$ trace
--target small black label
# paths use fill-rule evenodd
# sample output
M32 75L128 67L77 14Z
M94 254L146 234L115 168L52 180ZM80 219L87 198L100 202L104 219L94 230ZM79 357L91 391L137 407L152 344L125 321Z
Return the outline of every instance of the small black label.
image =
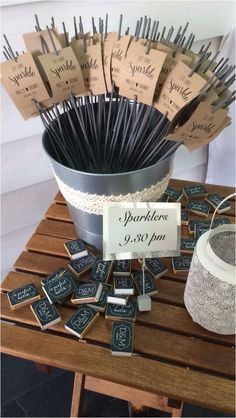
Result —
M12 305L16 305L21 303L27 300L29 300L39 295L38 291L34 283L32 283L27 285L26 285L16 289L9 292L8 293L8 297L11 304Z
M37 301L32 304L32 307L39 321L42 325L45 325L50 323L58 318L60 318L60 316L54 306L50 304L50 303L47 298L40 299L42 300Z
M208 194L207 191L203 185L198 185L194 186L191 186L183 188L183 191L186 196L189 197L206 196Z
M123 322L125 323L113 323L112 328L112 337L111 350L112 352L125 353L132 353L133 327L133 325L129 323Z
M208 213L210 208L208 203L206 202L201 201L188 200L186 204L185 209L192 211L206 214Z
M173 258L173 264L174 270L184 270L188 271L190 267L191 263L191 261L192 257L177 257Z
M108 279L112 262L108 261L105 261L97 259L95 263L92 268L91 272L91 276L92 280L103 283L106 283Z
M148 271L145 271L144 274L145 279L144 286L144 293L148 295L154 292L156 293L157 292L157 288L152 276ZM139 271L133 274L133 275L136 286L140 295L143 294L143 272L141 271Z
M86 250L85 246L82 240L80 239L76 240L73 240L65 243L66 248L67 246L68 252L72 255L74 255Z

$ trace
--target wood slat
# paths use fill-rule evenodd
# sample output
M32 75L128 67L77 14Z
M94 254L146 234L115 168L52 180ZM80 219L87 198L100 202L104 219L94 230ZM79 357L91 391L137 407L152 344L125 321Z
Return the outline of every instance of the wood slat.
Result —
M47 275L57 269L61 267L68 267L68 261L66 258L62 258L58 257L35 253L29 252L22 252L16 261L14 265L14 269L22 270L28 272L38 273L42 275Z
M64 247L64 244L67 240L63 238L52 237L50 236L38 234L33 234L29 241L26 245L27 250L48 255L54 255L57 257L63 257L69 260L68 255ZM164 262L168 268L168 272L165 276L172 279L176 281L186 282L187 273L182 273L174 274L172 266L172 262L170 258L163 258ZM135 259L132 264L133 269L139 269L140 265Z
M170 329L174 332L179 332L187 335L199 337L214 341L225 343L230 345L234 344L234 336L222 336L209 332L193 322L191 318L188 314L185 308L183 308L153 301L152 310L149 312L142 313L138 312L137 317L141 324L156 326L167 329ZM44 275L48 274L61 266L66 267L67 264L64 259L41 254L23 252L15 264L16 269L38 273Z
M51 254L57 256L63 257L68 259L68 263L70 258L69 258L68 254L65 249L64 244L67 240L68 239L60 238L37 234L33 234L32 236L26 245L26 249L32 251L38 252L40 253Z
M64 238L53 237L46 235L37 234L33 234L26 246L28 250L40 253L58 256L67 258L69 260L68 255L64 247L64 243L68 240ZM169 278L175 281L179 281L185 283L189 272L178 273L174 273L172 265L172 261L171 258L163 258L163 262L165 263L168 268L168 272L166 273L165 277ZM132 266L133 268L137 269L141 268L137 261L133 261ZM88 247L90 250L91 252L91 247ZM68 225L63 223L62 223L64 225Z
M186 309L181 307L162 303L153 301L151 311L147 312L137 312L137 322L146 326L150 326L157 327L190 336L199 337L210 341L221 342L233 346L235 341L234 335L219 335L206 330L195 323L193 321Z
M60 222L55 220L43 219L39 224L35 232L39 234L51 236L60 238L64 238L68 240L72 239L72 240L77 238L77 236L74 225L73 223L64 222Z
M69 259L68 253L66 251L64 245L64 244L69 240L64 238L52 237L48 235L37 234L33 234L32 236L26 245L27 250L41 253L50 254L61 257L65 257ZM95 248L96 247L92 247L86 243L86 247L89 252L95 255L99 253L98 252Z
M129 358L112 357L107 349L92 345L79 343L77 340L69 339L48 333L43 333L30 329L24 329L14 326L14 338L12 338L13 327L10 324L2 323L2 352L45 364L100 378L150 392L170 397L181 401L183 399L187 402L214 409L218 409L231 414L234 412L234 383L227 379L208 375L195 371L136 356ZM123 372L128 369L128 373Z
M54 204L50 205L50 206L45 214L45 218L50 219L55 219L60 220L64 222L72 222L71 217L69 213L69 211L66 205Z
M160 278L157 283L158 287L158 295L152 298L161 302L165 302L171 304L175 304L180 306L184 306L183 296L184 290L184 284L174 282L164 278ZM41 276L33 275L26 273L10 271L3 282L1 286L2 291L6 291L5 292L30 283L35 283L38 288L41 289L41 282L42 278Z
M166 278L161 278L156 281L156 282L158 289L158 293L157 297L153 297L154 300L158 300L162 302L167 302L170 304L176 304L182 306L184 306L184 302L183 297L184 293L185 285L184 283L171 281Z
M69 258L67 253L64 247L64 243L68 240L67 239L48 236L49 235L33 234L29 241L26 245L27 250L48 255L53 255L61 257L67 258L69 263ZM166 273L165 277L170 278L173 280L178 281L185 283L187 278L188 273L187 272L175 274L173 271L171 258L163 258L163 262L165 263L168 268L168 272ZM132 267L135 269L140 269L140 265L135 259L132 263ZM90 251L92 249L88 247Z
M10 271L7 275L3 282L1 284L1 291L3 292L7 292L9 291L28 284L33 283L35 284L38 290L41 290L41 283L42 277L38 276L34 274L25 273L13 271Z
M64 204L66 203L64 197L60 191L59 190L54 199L55 202L60 204Z
M191 338L185 337L161 330L155 330L136 325L134 329L134 352L173 362L189 367L194 367L221 374L230 377L234 377L234 349L218 345L212 343ZM39 325L32 312L29 306L16 310L11 310L5 293L1 295L2 317L3 319L32 325L39 328ZM86 336L86 340L106 344L109 349L111 338L111 332L112 322L107 320L101 315L95 326L91 327ZM59 306L58 309L63 320L49 329L72 335L65 329L64 324L74 312L70 309Z

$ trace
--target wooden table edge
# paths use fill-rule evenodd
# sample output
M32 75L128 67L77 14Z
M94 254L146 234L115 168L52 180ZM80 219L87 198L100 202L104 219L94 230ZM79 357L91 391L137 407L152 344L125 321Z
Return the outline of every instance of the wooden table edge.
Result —
M117 383L165 396L181 401L190 403L201 406L205 408L214 409L227 413L234 414L234 382L230 380L218 377L203 374L197 371L193 371L189 369L182 368L135 356L131 359L129 358L111 357L109 350L96 346L92 346L73 340L68 340L64 337L45 333L27 328L24 328L10 324L2 323L2 344L1 351L6 354L22 358L51 366ZM111 361L116 378L110 378L108 367L99 367L97 368L89 363L90 355L95 363L102 356L104 361ZM123 367L131 371L131 365L130 361L133 362L132 375L132 385L129 378L124 374L124 380L119 380L119 374ZM153 376L149 379L146 375L141 377L137 374L143 366ZM66 344L70 349L70 353L59 349ZM45 349L46 345L52 352L50 356ZM154 386L158 380L158 388L154 390ZM153 378L158 368L157 379ZM170 378L170 389L167 390L168 382ZM14 332L14 343L12 337L12 332ZM161 380L161 375L166 378ZM201 391L205 385L205 391ZM221 400L225 400L223 406ZM31 345L27 342L31 340ZM216 392L219 388L218 396Z

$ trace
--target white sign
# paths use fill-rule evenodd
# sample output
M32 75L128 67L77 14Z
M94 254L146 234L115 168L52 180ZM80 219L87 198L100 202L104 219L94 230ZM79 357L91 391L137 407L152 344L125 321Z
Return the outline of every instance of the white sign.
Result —
M104 260L123 259L130 259L142 257L144 252L146 258L180 256L181 216L181 203L169 203L151 202L147 203L141 202L123 202L121 203L108 203L104 205L103 220L103 253Z

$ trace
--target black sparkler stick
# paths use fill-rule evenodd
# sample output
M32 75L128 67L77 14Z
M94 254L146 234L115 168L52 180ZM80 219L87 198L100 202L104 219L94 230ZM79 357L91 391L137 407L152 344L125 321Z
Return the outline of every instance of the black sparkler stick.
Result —
M66 47L70 46L69 45L68 35L66 31L65 23L63 21L62 23L63 29L65 40Z
M8 49L12 57L16 62L17 60L17 58L13 51L11 46L6 35L4 33L3 36L8 47Z

